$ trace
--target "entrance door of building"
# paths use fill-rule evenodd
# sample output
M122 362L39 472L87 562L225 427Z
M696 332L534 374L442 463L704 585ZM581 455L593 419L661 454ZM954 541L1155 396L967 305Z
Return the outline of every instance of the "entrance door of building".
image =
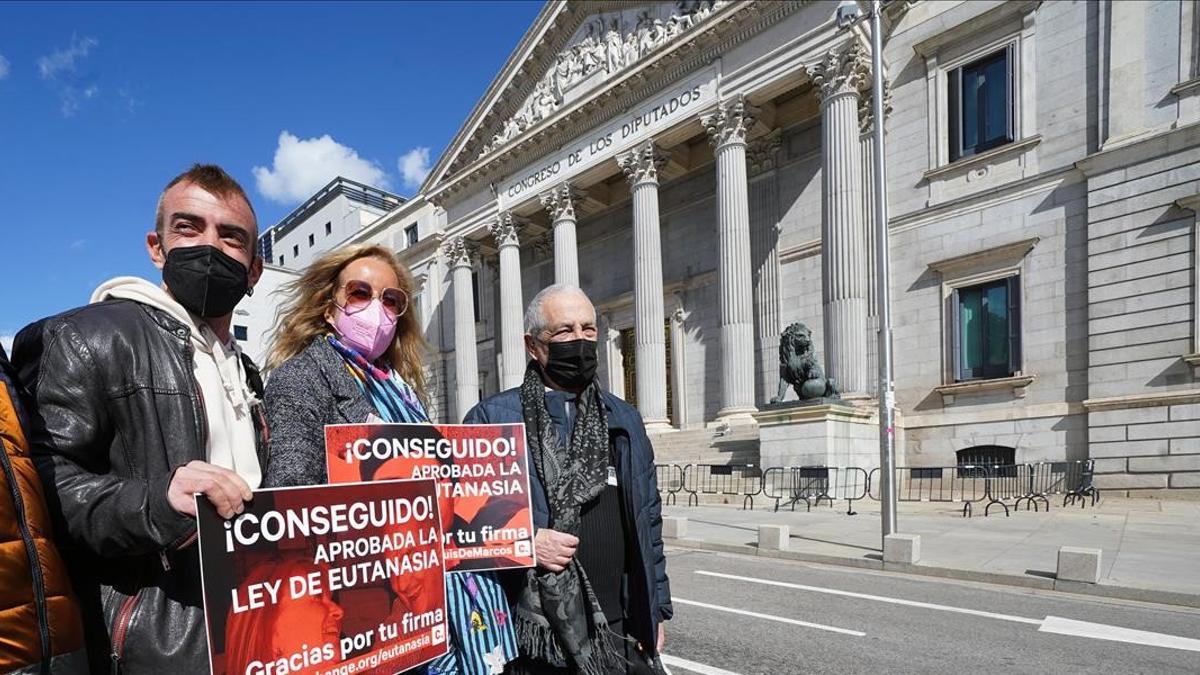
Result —
M625 400L631 405L638 409L636 377L636 354L635 331L633 326L619 331L623 378L624 382ZM664 325L666 369L666 378L667 410L668 420L673 426L674 422L674 404L672 360L672 345L670 324L668 320Z

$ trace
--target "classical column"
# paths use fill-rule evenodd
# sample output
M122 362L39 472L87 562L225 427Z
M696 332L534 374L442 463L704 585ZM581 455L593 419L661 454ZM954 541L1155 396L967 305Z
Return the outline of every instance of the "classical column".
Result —
M523 338L523 308L519 232L523 219L508 212L502 212L488 228L498 247L500 296L500 346L503 362L503 368L500 374L500 389L505 390L520 386L525 371L526 359Z
M780 268L778 246L780 214L776 165L778 152L781 145L781 130L777 129L749 143L747 150L747 167L749 186L751 245L754 291L755 325L758 352L757 359L759 372L758 397L765 402L775 395L778 375L778 343L780 332Z
M746 137L758 111L746 101L744 96L739 95L730 100L720 102L715 112L701 116L701 121L708 133L715 152L717 177L718 271L721 325L721 348L722 398L718 418L725 420L752 420L751 413L756 412L754 392L755 373L754 358L752 281L746 151Z
M870 82L869 62L864 48L855 42L828 53L822 61L807 68L817 91L822 111L823 209L822 240L824 331L826 371L844 395L866 395L868 388L866 320L867 312L866 271L865 260L867 255L862 192L862 155L859 140L858 102L860 93Z
M469 410L478 402L479 374L475 326L475 312L472 279L473 262L477 252L475 244L459 236L449 240L444 249L451 268L454 303L455 374L456 380L455 416L450 422L459 423Z
M658 189L658 171L666 162L668 156L650 141L618 157L619 164L631 186L633 209L636 388L638 407L648 428L668 426L667 411L663 289Z
M874 163L875 150L873 136L874 127L873 108L874 91L860 97L859 110L859 142L862 161L862 194L865 249L867 253L865 259L867 318L866 334L867 340L868 394L877 395L878 381L870 376L878 372L878 335L879 325L877 313L878 305L876 285L877 272L875 200L876 178ZM890 86L885 79L884 94L884 105L885 115L891 111L891 91Z
M555 282L579 286L578 263L578 251L576 233L576 215L575 210L582 193L576 190L568 183L564 182L542 194L539 199L551 216L553 230L554 248Z

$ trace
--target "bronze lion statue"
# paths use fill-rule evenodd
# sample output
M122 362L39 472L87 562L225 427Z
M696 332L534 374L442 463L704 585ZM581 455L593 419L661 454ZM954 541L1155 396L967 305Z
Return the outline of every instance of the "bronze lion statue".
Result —
M805 324L797 322L788 326L780 336L779 353L779 373L780 377L777 396L772 399L771 403L782 402L790 385L800 400L805 400L839 396L833 379L825 377L822 369L815 357L811 331Z

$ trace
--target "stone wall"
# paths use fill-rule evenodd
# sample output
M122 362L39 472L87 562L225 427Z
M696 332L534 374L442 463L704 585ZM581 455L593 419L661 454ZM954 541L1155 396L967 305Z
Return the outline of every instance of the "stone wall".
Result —
M1178 397L1179 404L1094 411L1089 412L1089 431L1090 453L1095 462L1095 485L1103 490L1134 491L1170 488L1200 488L1200 396Z
M1193 125L1095 155L1081 165L1088 178L1088 377L1089 381L1088 418L1089 455L1095 459L1097 487L1136 494L1168 488L1200 488L1200 390L1190 356L1196 351L1195 316L1196 288L1195 211L1181 207L1200 195L1200 130Z

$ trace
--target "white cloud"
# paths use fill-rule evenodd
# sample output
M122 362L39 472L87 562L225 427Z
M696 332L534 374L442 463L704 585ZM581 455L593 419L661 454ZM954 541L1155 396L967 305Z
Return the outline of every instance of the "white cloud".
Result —
M5 334L0 336L0 345L2 345L5 352L10 358L12 355L12 348L15 338L15 334Z
M0 55L0 80L6 79L10 73L10 64L8 60L2 55Z
M76 239L70 243L69 248L73 250L80 250L87 246L89 240L85 239Z
M94 98L99 94L99 87L93 82L93 78L80 70L80 64L99 43L95 38L73 36L70 46L39 58L37 64L41 78L51 84L59 94L61 105L61 112L64 117L72 117L78 110L81 102Z
M271 168L253 166L253 172L259 192L268 199L281 203L292 203L305 200L335 177L340 176L385 189L389 187L388 176L378 164L362 157L352 148L340 144L327 134L318 138L300 139L285 130L280 133Z
M99 44L95 38L88 37L80 38L73 36L71 46L65 49L59 50L38 59L39 71L43 79L53 79L65 73L74 73L77 69L76 61L87 57L91 49Z
M405 186L414 190L419 188L431 170L430 163L430 149L426 147L416 147L401 156L397 162L399 171Z

